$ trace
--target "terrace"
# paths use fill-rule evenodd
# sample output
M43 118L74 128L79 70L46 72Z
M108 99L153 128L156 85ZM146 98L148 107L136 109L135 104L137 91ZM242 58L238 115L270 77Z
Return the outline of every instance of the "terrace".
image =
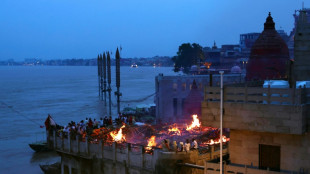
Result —
M307 115L306 111L310 100L309 96L310 90L305 88L293 89L288 88L286 89L254 87L225 87L224 89L223 126L227 128L241 130L246 130L262 132L284 133L291 134L303 134L306 130ZM220 87L206 87L204 93L204 102L202 102L202 117L201 119L204 126L219 127L220 113L219 103L220 99Z

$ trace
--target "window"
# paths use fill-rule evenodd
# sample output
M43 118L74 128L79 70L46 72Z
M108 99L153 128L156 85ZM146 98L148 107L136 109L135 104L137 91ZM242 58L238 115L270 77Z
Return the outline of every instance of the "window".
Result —
M177 114L177 108L178 110L177 105L177 98L173 98L173 115L176 116Z
M185 91L186 89L186 83L183 83L182 86L182 90Z
M177 91L177 83L173 83L173 91Z
M182 109L182 114L184 117L184 114L187 114L183 112L184 108L185 100L185 98L182 98L181 109Z

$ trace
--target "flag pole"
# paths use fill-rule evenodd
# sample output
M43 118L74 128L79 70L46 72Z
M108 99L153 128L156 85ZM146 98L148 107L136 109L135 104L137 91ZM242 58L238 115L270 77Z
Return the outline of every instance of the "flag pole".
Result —
M223 144L222 140L223 134L223 124L222 126L223 120L223 77L224 71L219 71L221 79L221 85L220 89L221 88L220 109L220 174L223 174Z

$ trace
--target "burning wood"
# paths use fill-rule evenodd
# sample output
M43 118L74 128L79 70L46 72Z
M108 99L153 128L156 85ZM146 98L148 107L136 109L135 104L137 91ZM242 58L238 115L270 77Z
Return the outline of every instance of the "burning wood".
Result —
M200 126L201 125L197 115L195 114L196 115L192 115L193 119L192 123L189 127L187 126L186 130L189 131L195 128L199 128Z
M206 143L203 144L209 145L220 144L220 138L215 140L212 139ZM230 141L230 138L228 138L224 135L223 134L222 141L224 143Z
M122 132L122 129L126 127L125 126L124 124L119 130L118 132L116 131L114 131L110 132L110 134L113 140L114 141L119 143L127 141L126 140L126 139Z
M168 129L168 131L172 133L177 135L181 135L181 132L177 127L175 123L171 129Z
M167 124L159 125L146 125L140 126L128 125L123 125L119 129L109 128L103 128L95 129L90 133L86 133L90 141L94 143L98 143L100 139L107 143L113 143L111 142L122 143L126 142L134 145L144 145L146 153L152 154L154 148L164 148L164 145L174 147L173 149L177 149L181 147L184 142L190 142L195 139L200 147L204 147L221 143L220 142L219 131L217 128L207 127L202 127L197 115L192 115L193 119L191 125L177 124L175 123L171 125ZM223 143L227 143L230 139L225 136L229 136L229 132L224 132ZM86 134L84 133L82 138L85 139ZM145 137L150 137L149 139L145 139Z
M146 148L145 146L145 149L150 151L151 149L152 151L152 147L156 147L156 143L155 139L156 141L156 136L150 136L152 137L148 140L148 144Z

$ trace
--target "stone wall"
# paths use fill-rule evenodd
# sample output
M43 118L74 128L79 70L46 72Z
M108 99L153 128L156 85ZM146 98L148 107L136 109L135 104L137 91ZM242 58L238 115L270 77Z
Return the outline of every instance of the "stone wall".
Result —
M226 128L241 130L246 130L262 132L287 133L285 134L301 134L305 132L307 123L306 118L307 105L281 105L261 104L225 102L224 105L223 123L223 127ZM220 117L220 102L206 101L202 103L202 116L201 121L204 126L219 127Z
M114 174L118 173L131 174L142 174L159 173L157 174L165 173L169 174L182 173L202 174L202 170L187 168L181 168L176 165L178 163L189 163L203 166L203 161L213 159L219 157L219 150L215 150L214 146L210 146L210 148L207 152L202 154L197 151L185 152L164 152L160 149L154 149L153 154L144 153L144 147L140 145L136 145L124 143L120 144L114 143L105 143L101 141L94 143L88 142L86 137L86 141L80 141L78 137L72 139L69 135L68 138L56 136L55 131L52 136L48 136L48 141L51 147L55 149L61 155L61 166L62 174L66 173L71 174L75 173L78 174L93 174L110 173ZM222 151L227 154L228 150L227 148Z
M155 85L156 93L155 97L156 109L156 119L164 121L172 121L174 122L178 120L178 118L183 117L183 108L182 103L188 95L190 91L193 80L195 80L198 88L201 92L202 97L203 96L204 88L210 85L210 75L192 75L172 76L168 76L158 75L155 79ZM244 81L245 74L224 74L224 83L226 84L243 83ZM212 75L212 82L213 86L219 86L220 82L220 75ZM177 101L177 106L176 111L177 109L176 115L174 112L173 101L175 98Z
M232 129L230 135L231 139L230 144L230 158L232 163L239 164L248 165L259 166L259 144L280 146L280 166L281 170L298 172L303 170L310 172L310 134L296 135L281 134L275 133L257 132L236 130Z

